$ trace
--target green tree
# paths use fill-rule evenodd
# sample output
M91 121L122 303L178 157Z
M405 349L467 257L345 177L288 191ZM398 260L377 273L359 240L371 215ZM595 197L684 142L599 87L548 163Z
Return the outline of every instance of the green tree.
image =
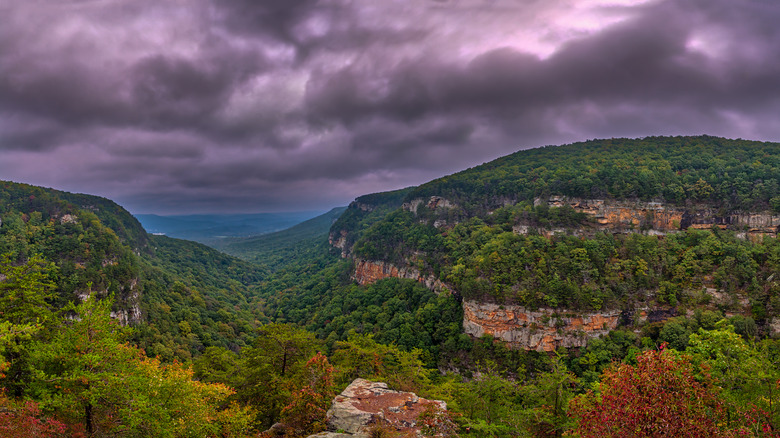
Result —
M357 378L386 381L390 387L407 391L418 391L430 385L431 370L425 367L421 357L421 350L417 349L407 352L393 345L385 345L377 343L371 335L360 335L352 332L347 341L337 342L332 357L333 362L338 371L337 384L345 385Z
M147 358L142 351L125 343L126 331L110 318L111 301L100 301L90 298L80 305L71 305L64 310L72 313L72 318L63 320L51 340L39 340L31 348L31 362L35 365L29 393L40 402L42 409L56 414L89 436L146 437L185 437L218 436L227 430L232 433L248 429L252 411L234 406L222 407L232 390L223 385L196 382L190 369L178 363L163 365L159 360Z
M52 302L56 295L55 285L50 276L56 271L54 264L46 261L39 255L33 256L21 265L13 265L11 255L5 254L0 261L0 321L8 321L15 324L46 322L52 318Z
M279 419L282 407L289 402L294 378L303 367L307 359L313 355L319 345L313 334L289 324L272 323L258 329L258 335L252 347L245 349L241 367L245 370L245 376L237 387L239 399L257 408L259 422L265 427L269 427Z
M729 403L727 420L729 424L752 423L767 425L773 430L780 430L780 407L777 402L778 392L777 384L780 379L780 372L764 353L749 345L726 321L722 319L713 330L700 330L690 336L689 346L686 352L691 354L693 362L709 369L713 378L723 390L723 396ZM746 418L745 413L755 412L754 418Z

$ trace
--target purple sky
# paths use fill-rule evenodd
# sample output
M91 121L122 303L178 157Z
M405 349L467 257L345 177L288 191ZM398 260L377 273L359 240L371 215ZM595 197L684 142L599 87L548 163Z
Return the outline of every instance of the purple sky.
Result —
M361 194L404 187L470 167L520 149L604 137L698 134L780 141L780 3L773 0L217 0L0 0L0 178L110 197L136 213L252 212L325 209L344 204Z

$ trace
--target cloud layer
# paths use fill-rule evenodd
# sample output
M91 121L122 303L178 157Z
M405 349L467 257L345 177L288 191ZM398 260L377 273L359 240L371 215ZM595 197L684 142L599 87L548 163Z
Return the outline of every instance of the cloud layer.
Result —
M146 0L0 0L0 178L109 196L137 212L224 212L323 209L344 204L359 194L414 185L524 148L602 137L691 134L707 134L777 141L780 137L780 125L775 120L780 103L780 7L767 0L423 0L372 1L330 0L180 0L165 2Z

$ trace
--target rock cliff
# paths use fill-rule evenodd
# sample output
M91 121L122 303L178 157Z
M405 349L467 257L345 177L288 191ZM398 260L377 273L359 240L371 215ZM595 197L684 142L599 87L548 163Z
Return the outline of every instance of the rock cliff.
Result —
M346 230L340 230L336 232L331 232L329 235L329 244L332 246L341 250L341 258L347 258L349 254L349 249L347 241L348 233Z
M356 282L361 285L371 284L379 280L386 278L400 278L411 279L424 284L430 289L438 293L447 291L451 291L450 287L432 275L423 275L416 268L410 267L398 267L392 264L381 261L372 261L361 259L355 259L355 271L353 277Z
M439 196L431 196L429 199L417 198L403 204L401 208L412 213L418 213L418 208L422 205L432 210L450 208L455 207L455 204L444 198Z
M688 229L709 229L713 228L730 229L737 231L741 237L777 236L780 225L780 217L769 212L741 212L737 211L725 212L704 205L674 206L659 202L626 201L572 198L560 196L552 196L547 199L536 198L534 205L546 204L550 207L558 207L569 206L578 212L584 213L592 217L599 228L618 232L643 231L660 234ZM524 228L518 228L516 232L523 232Z
M552 351L559 347L581 347L587 344L588 339L607 334L611 330L616 328L620 320L621 312L617 311L572 315L567 315L562 312L551 309L540 309L532 312L520 306L510 305L501 305L471 301L464 301L464 331L468 334L477 337L487 334L504 341L514 348L542 351Z

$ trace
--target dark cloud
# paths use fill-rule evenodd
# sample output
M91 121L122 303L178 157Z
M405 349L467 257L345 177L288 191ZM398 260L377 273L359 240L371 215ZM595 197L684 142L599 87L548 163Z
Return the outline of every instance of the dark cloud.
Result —
M367 192L399 188L480 163L521 148L599 137L698 134L778 140L780 128L773 119L780 106L780 7L769 1L697 0L562 0L523 2L492 0L357 2L346 0L193 0L183 5L149 0L79 1L0 1L0 148L4 155L0 169L5 178L110 196L140 212L245 211L326 208Z
M231 30L254 35L260 34L268 35L287 42L293 43L296 39L293 33L294 26L318 3L314 0L223 0L214 3L214 7L221 11L225 27Z

